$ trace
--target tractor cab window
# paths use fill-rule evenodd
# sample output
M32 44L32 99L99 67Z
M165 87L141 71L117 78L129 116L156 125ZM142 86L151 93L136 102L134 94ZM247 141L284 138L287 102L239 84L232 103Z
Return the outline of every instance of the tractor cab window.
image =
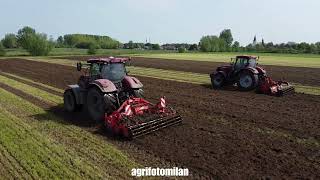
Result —
M110 64L104 64L101 71L101 75L103 79L107 79L113 82L117 82L122 81L126 74L126 71L125 67L123 63L112 63Z
M250 67L256 67L256 59L252 58L250 60L249 58L248 65Z
M91 63L90 69L90 73L92 76L96 76L100 74L100 67L97 63L93 63L92 65Z
M248 59L244 58L238 58L234 66L235 69L240 69L246 66L246 65L248 61Z

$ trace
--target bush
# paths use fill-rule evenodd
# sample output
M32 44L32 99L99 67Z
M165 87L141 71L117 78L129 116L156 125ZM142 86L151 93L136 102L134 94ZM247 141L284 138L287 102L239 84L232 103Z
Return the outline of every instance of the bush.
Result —
M155 50L160 50L160 45L158 44L152 44L152 49Z
M17 38L15 34L6 34L4 39L2 41L3 46L7 48L17 48Z
M185 49L187 48L182 47L178 48L178 52L180 53L184 53L188 50Z
M27 47L23 47L33 56L44 56L48 55L51 50L52 50L53 46L54 46L52 42L48 41L46 35L44 34L35 34L27 38L28 43Z
M5 56L6 53L3 46L1 42L0 43L0 56Z
M87 54L92 55L96 54L97 52L97 48L95 44L90 44L89 47L88 51L87 49Z
M36 33L36 32L33 28L29 27L26 26L18 31L17 38L18 44L23 48L28 51L31 55L36 56L43 56L48 55L54 46L54 44L52 41L48 41L47 39L47 35L46 34Z

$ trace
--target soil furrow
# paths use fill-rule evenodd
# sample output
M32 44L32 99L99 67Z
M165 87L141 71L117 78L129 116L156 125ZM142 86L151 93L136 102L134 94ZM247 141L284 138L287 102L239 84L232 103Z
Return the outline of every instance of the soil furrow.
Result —
M169 128L129 142L134 146L157 155L162 159L184 165L194 171L214 177L251 177L255 178L268 177L279 177L296 178L309 177L318 178L319 174L313 174L319 171L319 147L312 144L302 144L279 135L288 133L294 137L319 139L320 116L317 112L320 102L320 96L297 94L280 98L257 94L223 90L219 91L214 91L206 87L192 84L161 80L150 78L138 77L144 84L147 99L155 99L165 94L169 103L176 107L183 117L184 121L182 126ZM4 71L22 76L46 84L59 88L64 88L67 84L76 82L79 74L72 67L35 62L25 63L27 66L22 66L23 60L10 61L13 67L4 69ZM262 133L258 130L272 129L267 133ZM32 68L33 74L25 73ZM32 67L40 67L35 69ZM44 76L39 76L44 73Z

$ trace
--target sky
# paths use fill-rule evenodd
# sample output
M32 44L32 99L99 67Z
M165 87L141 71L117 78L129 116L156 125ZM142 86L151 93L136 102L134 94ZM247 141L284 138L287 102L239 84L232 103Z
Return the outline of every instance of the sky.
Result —
M231 29L234 39L239 41L242 46L251 43L255 34L259 42L263 37L266 42L271 42L278 43L291 41L298 42L316 42L320 41L320 0L314 0L196 0L90 0L0 0L0 38L2 38L8 33L15 33L21 28L25 26L30 26L36 29L37 32L45 33L55 38L61 35L76 33L107 35L122 42L127 42L132 39L135 42L145 42L147 38L152 43L198 43L201 37L205 35L218 35L224 29Z

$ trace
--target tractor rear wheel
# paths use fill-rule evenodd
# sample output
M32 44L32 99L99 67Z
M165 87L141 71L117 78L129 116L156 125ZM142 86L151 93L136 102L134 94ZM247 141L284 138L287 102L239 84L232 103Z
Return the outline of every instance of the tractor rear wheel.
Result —
M211 75L211 79L212 87L215 89L221 88L225 82L225 78L223 74L221 73L218 73L214 74L212 77Z
M90 88L87 95L87 99L86 104L87 102L87 109L90 116L94 121L98 122L102 122L104 118L106 106L104 99L104 94L97 88Z
M257 87L258 81L258 75L255 74L249 71L245 71L241 72L239 77L238 86L240 89L240 90L244 91L248 91L252 90Z
M64 109L69 112L73 112L77 110L78 109L78 105L76 104L76 100L74 95L71 89L69 89L65 91L64 94Z

